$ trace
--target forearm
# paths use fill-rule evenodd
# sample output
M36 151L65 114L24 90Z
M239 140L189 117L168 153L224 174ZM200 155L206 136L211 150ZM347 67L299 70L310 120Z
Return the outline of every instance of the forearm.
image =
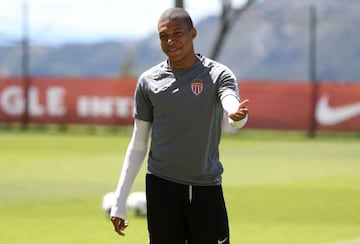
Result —
M116 217L120 218L125 219L126 213L126 200L128 196L136 176L138 173L143 163L146 153L147 149L147 145L150 129L151 124L147 122L143 121L135 120L133 134L130 142L127 149L124 160L120 176L117 187L115 193L115 199L114 206L112 207L110 215Z

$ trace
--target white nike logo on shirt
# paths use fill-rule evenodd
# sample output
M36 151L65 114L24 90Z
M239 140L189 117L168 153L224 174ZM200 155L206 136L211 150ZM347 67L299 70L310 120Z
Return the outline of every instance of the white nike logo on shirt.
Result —
M218 244L222 244L226 242L228 238L227 236L226 238L225 238L222 240L218 240Z
M339 123L343 122L359 115L360 115L360 102L355 103L336 107L331 107L329 104L329 96L327 95L323 95L319 100L316 106L315 111L315 117L319 124L326 125L335 125Z

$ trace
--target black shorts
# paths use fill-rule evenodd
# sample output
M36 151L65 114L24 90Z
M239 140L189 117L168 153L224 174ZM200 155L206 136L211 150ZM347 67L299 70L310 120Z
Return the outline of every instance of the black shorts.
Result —
M230 244L228 218L221 186L192 186L180 184L168 181L148 173L146 179L147 211L148 225L150 244Z

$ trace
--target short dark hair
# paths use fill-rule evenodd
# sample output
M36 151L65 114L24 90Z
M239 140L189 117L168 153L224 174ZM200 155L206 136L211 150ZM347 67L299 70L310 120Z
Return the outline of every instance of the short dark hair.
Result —
M172 8L168 9L164 12L163 13L160 18L159 21L160 22L168 20L180 19L180 20L184 21L189 28L190 29L194 28L192 19L191 18L188 12L181 8L175 7L177 8Z

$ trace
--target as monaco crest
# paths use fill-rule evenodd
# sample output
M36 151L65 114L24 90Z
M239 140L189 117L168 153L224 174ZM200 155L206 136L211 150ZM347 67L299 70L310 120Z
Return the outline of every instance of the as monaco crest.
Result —
M195 80L192 80L191 88L192 92L196 95L198 95L202 92L203 88L203 84L202 80L198 79L193 79Z

